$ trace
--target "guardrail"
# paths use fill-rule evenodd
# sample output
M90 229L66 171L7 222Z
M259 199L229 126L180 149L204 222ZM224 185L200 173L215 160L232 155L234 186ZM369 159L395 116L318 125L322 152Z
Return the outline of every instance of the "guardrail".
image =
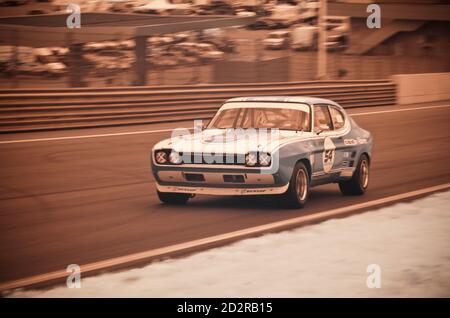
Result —
M30 89L0 90L0 133L113 126L169 122L210 118L226 99L239 96L285 95L294 96L311 96L329 98L347 108L390 105L395 104L395 84L386 80L374 81L330 81L275 83L225 84L174 86L96 88L52 89Z
M235 88L244 86L248 88L255 87L262 87L271 86L271 87L307 85L309 86L313 85L354 84L367 84L386 83L387 80L352 80L328 81L309 81L287 82L255 83L239 83L217 84L202 84L180 85L169 85L147 86L135 86L105 87L89 87L67 88L27 88L5 89L0 88L0 95L7 94L20 94L43 93L60 93L83 92L103 92L122 91L127 92L132 91L155 90L182 89L221 88Z

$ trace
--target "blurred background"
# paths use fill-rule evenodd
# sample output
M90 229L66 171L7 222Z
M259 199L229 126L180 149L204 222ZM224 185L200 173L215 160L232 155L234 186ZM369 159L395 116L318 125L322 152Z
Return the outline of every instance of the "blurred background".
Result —
M254 82L308 81L317 79L319 2L308 0L273 1L265 0L71 0L1 0L0 35L0 88L37 87L98 87L140 85L173 85ZM367 13L365 9L371 0L328 1L328 11L325 21L327 31L325 44L327 52L327 80L383 79L395 74L446 72L450 70L450 20L448 12L440 12L438 4L448 4L448 1L376 1L386 5L381 13L382 27L374 31L366 26ZM67 7L69 3L79 4L81 11L81 29L68 29L65 25L68 14ZM236 19L224 25L217 23L219 15ZM200 25L194 20L185 21L187 16L202 16ZM179 28L170 29L175 25L184 25L182 32ZM136 20L137 14L146 19Z

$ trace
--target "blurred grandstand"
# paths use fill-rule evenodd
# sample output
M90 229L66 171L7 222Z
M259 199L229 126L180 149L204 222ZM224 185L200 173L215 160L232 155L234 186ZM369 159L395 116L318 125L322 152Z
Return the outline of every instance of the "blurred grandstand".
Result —
M1 1L0 36L0 86L6 87L126 86L131 85L177 85L199 83L252 82L302 80L316 79L317 59L317 24L318 2L305 0L291 1L235 1L101 0L64 0L44 1L8 0ZM447 1L377 1L382 7L382 28L368 29L365 23L367 17L366 6L373 1L329 1L327 23L328 79L371 79L386 78L393 74L408 73L446 72L450 69L448 54L450 47L450 5ZM77 30L65 28L66 9L69 2L81 5L82 27ZM275 45L268 47L265 38L285 37L274 41ZM273 36L278 29L285 31Z

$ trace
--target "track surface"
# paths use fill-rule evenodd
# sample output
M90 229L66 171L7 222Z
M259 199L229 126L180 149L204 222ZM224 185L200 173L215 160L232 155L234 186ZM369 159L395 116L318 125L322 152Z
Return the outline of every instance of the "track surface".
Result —
M154 182L149 170L149 154L154 143L170 135L169 127L191 127L192 123L68 131L0 136L0 282L7 281L66 268L68 264L84 264L188 241L344 206L440 184L450 182L449 150L450 136L449 124L450 102L442 102L443 107L429 107L437 104L354 109L349 112L362 127L372 132L375 140L370 188L364 197L342 197L336 184L314 188L306 209L296 211L280 209L275 201L253 198L215 197L197 197L184 207L173 207L160 204L155 194ZM418 107L422 110L405 110ZM390 112L399 109L406 109L400 112ZM14 143L4 141L19 141Z

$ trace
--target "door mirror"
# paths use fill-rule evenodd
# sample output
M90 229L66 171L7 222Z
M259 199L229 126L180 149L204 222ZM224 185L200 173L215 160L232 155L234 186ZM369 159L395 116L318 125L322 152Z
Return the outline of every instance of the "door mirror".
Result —
M203 130L207 127L208 123L209 122L205 121L201 120L202 121L195 121L194 129L197 130Z

